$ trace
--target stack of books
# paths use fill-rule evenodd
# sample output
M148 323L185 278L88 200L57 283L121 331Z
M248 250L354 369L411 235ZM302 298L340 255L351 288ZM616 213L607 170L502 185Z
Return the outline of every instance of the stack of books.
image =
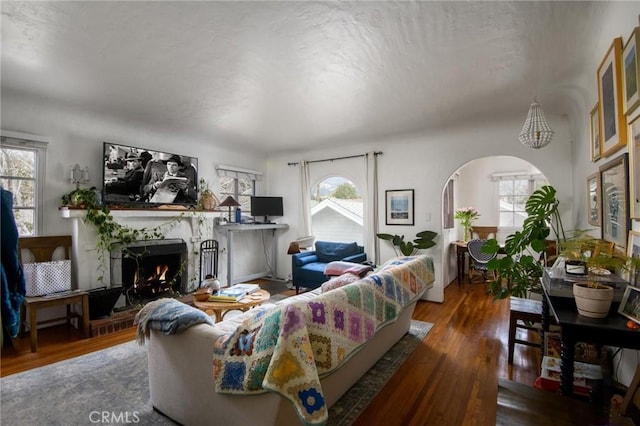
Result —
M223 288L218 291L217 294L212 295L209 297L209 301L224 302L235 302L243 298L249 294L254 292L260 289L259 284L250 284L247 283L243 284L237 284L233 286L227 288Z

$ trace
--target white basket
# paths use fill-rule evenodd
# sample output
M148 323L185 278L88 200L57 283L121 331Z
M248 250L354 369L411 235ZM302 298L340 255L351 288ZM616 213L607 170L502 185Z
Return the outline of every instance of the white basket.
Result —
M26 282L26 297L33 297L71 290L71 260L61 260L59 261L28 263L23 264L23 268Z

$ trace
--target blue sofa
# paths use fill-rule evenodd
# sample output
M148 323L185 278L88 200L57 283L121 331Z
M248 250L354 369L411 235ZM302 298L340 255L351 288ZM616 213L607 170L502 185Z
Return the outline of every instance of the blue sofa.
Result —
M342 261L356 263L362 263L366 261L367 257L363 246L359 246L356 242L350 243L341 243L335 242L317 241L315 244L315 250L298 253L292 256L292 280L298 294L300 287L311 289L317 288L330 278L324 274L327 264L333 261Z

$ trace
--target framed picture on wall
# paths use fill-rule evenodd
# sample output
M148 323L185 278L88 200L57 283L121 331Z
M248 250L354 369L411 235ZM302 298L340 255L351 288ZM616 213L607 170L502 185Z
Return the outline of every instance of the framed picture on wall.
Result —
M627 243L627 239L630 226L628 195L628 154L624 153L615 159L600 167L601 181L601 193L602 197L601 210L601 233L602 239L610 242L614 242L620 249L625 250Z
M414 225L414 189L405 189L403 190L389 190L385 191L386 211L386 225Z
M629 124L630 140L629 138L630 184L630 195L631 193L630 205L631 209L630 213L632 219L640 219L640 114Z
M449 179L443 193L443 229L450 229L454 228L454 199L453 201L454 193L454 183L453 179Z
M600 187L600 173L597 172L587 177L587 195L588 217L588 223L593 226L601 226L600 201L601 196Z
M624 113L629 116L640 104L640 92L638 79L640 78L640 65L638 59L637 47L640 39L640 27L636 27L623 48L622 57L622 61L623 71L622 75L623 91L623 99Z
M597 71L598 83L599 131L601 142L601 155L606 158L626 145L626 122L622 102L621 60L622 40L619 36L612 43L601 63Z
M627 248L627 257L632 258L640 258L640 232L630 231L629 234ZM629 282L632 285L637 287L640 286L640 270L633 268L628 271L629 276L625 277Z
M591 153L592 162L594 162L601 158L601 148L599 128L599 105L597 102L591 111L590 116Z

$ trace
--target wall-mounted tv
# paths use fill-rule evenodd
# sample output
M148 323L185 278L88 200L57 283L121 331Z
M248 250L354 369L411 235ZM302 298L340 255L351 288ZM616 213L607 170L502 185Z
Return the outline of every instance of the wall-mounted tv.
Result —
M251 199L251 216L264 218L264 223L269 223L269 217L279 216L283 216L283 197L254 196Z
M184 155L120 144L104 142L103 147L104 162L103 175L103 202L110 204L117 204L129 206L152 206L174 204L191 206L197 203L198 187L197 158Z

